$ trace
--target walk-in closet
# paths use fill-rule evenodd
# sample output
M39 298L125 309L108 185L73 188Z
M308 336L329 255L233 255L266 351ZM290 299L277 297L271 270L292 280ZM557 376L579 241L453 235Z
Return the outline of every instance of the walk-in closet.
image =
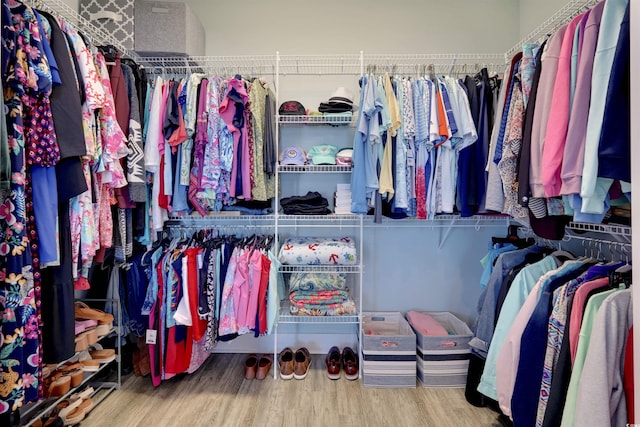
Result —
M630 0L533 0L354 2L102 0L2 0L2 120L0 149L0 426L176 426L185 425L276 426L344 424L350 426L635 426L640 403L633 386L640 379L634 320L640 321L640 306L633 282L633 199L640 130L635 120L640 92L630 73L639 59L640 5Z

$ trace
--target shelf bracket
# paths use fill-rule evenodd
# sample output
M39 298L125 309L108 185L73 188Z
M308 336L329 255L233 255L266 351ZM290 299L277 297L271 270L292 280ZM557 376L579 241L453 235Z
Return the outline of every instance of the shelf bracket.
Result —
M439 244L438 249L438 251L442 249L454 225L456 220L455 219L451 219L448 224L448 225L444 231L444 235L441 235Z

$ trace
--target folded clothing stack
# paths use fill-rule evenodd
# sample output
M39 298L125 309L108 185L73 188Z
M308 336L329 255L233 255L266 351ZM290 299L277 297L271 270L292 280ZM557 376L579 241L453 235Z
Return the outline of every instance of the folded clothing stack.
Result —
M357 264L357 260L355 242L350 237L334 238L306 237L293 237L287 239L282 245L278 257L281 263L288 265L353 265Z
M344 113L353 111L353 96L351 92L344 87L340 87L334 92L327 102L320 103L318 110L324 114L331 113Z
M332 213L328 206L328 201L319 193L310 191L304 196L293 196L284 198L279 201L282 208L283 213L287 215L327 215Z
M336 273L293 273L289 282L290 288L290 314L295 315L320 316L330 316L355 314L356 310L355 302L350 296L349 290L346 286L346 279L344 275Z
M414 329L423 335L428 336L445 336L450 334L445 327L433 317L426 313L415 311L409 311L406 316L408 321Z
M337 184L337 190L335 194L335 208L334 210L335 214L351 214L351 197L350 184Z

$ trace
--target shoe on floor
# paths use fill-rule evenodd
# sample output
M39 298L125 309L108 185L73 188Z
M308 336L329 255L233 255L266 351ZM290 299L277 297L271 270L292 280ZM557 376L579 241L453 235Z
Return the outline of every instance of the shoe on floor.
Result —
M325 361L327 369L327 374L328 378L332 380L336 380L340 378L341 364L341 354L339 348L333 345L330 349L326 357Z
M309 352L306 347L302 347L295 352L294 372L294 378L298 380L302 380L307 376L309 368L311 361L311 357Z
M265 379L272 365L272 358L264 354L259 360L257 366L256 374L255 378L259 380Z
M255 378L258 361L256 354L250 354L245 361L244 368L244 373L245 379L249 379L250 380Z
M345 374L345 378L348 380L356 380L359 376L359 366L358 357L356 353L349 347L344 347L342 354L342 361Z
M280 373L280 377L283 379L288 380L292 379L294 376L294 354L291 348L287 347L279 354L278 361Z

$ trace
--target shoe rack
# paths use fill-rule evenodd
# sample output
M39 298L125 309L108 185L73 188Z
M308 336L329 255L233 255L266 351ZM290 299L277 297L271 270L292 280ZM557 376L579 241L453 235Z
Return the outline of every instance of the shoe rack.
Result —
M115 359L105 363L100 363L96 370L88 371L83 369L82 378L76 386L72 386L67 390L55 396L47 397L41 401L25 405L20 410L21 425L26 427L39 424L41 420L45 420L57 410L63 407L67 402L73 404L70 400L71 396L77 393L83 393L83 399L91 399L93 408L101 402L113 391L120 389L122 381L121 374L121 343L119 332L122 319L119 299L85 299L83 302L111 303L114 310L115 322L107 334L98 336L97 342L98 344L108 337L115 337L116 345ZM52 372L60 371L66 366L80 361L83 351L77 351L72 357L54 365L47 365ZM108 367L112 366L117 365L116 381L103 381L99 379ZM90 386L93 391L88 392Z

